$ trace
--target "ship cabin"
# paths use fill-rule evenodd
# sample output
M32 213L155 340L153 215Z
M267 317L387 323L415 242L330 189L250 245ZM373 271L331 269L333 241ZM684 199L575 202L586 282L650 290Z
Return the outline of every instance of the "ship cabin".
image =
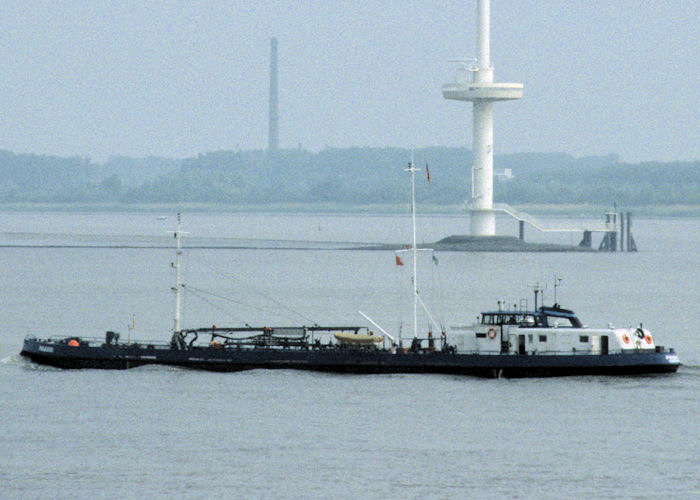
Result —
M451 326L448 342L455 347L455 351L461 353L537 355L570 354L598 354L603 355L627 352L646 352L663 351L663 347L656 346L649 331L642 328L609 328L597 329L584 326L574 312L555 304L551 306L543 306L533 310L495 310L482 312L475 324Z
M504 310L484 312L481 315L481 325L517 325L525 328L529 327L548 328L556 327L560 328L562 327L583 328L582 324L573 311L561 308L556 304L551 307L542 306L536 311L502 311Z

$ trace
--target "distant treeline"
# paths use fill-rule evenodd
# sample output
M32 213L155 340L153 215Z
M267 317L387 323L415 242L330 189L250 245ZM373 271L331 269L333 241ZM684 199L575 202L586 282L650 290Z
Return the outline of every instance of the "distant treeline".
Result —
M240 205L283 203L339 203L344 205L393 204L406 202L408 190L406 167L411 155L409 150L397 148L329 148L316 153L303 150L213 152L182 160L153 157L139 159L115 157L99 164L86 158L47 156L0 151L0 203L134 204L167 203L205 203ZM616 155L577 158L564 154L525 153L495 156L495 170L511 169L514 178L494 181L495 201L513 204L578 204L609 205L615 202L625 206L668 205L700 205L700 161L670 162L621 163ZM416 190L419 202L440 205L462 204L470 195L472 153L466 148L431 147L415 150L415 163L423 169L429 165L432 182Z

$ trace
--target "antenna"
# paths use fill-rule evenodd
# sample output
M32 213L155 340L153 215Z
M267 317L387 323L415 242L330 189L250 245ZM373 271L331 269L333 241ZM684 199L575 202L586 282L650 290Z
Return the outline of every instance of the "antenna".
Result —
M535 295L534 310L537 311L538 305L538 298L541 294L542 299L542 303L544 303L544 288L540 286L539 281L534 285L529 286L533 288L534 294Z
M562 278L560 278L555 275L554 278L554 307L558 307L557 298L557 289L560 285L562 280Z
M133 305L132 308L132 314L131 323L127 325L127 333L128 331L127 338L127 342L130 343L130 336L132 331L135 330L135 314L133 311Z

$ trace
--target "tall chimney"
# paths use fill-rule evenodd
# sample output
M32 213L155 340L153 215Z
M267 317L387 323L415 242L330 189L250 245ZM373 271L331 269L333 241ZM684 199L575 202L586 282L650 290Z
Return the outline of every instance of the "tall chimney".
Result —
M269 140L268 151L276 151L279 146L279 124L278 101L278 55L277 50L278 46L278 42L276 38L271 38L270 69L270 85L269 108Z

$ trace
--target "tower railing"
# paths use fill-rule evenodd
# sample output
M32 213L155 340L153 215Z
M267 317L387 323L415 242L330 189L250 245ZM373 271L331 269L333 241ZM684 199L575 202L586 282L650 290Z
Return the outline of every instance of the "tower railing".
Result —
M581 232L585 231L598 232L608 232L617 230L615 223L587 223L584 225L579 222L567 224L561 224L554 228L548 224L544 224L528 214L520 211L504 203L494 203L493 210L504 213L519 221L523 221L541 232Z

